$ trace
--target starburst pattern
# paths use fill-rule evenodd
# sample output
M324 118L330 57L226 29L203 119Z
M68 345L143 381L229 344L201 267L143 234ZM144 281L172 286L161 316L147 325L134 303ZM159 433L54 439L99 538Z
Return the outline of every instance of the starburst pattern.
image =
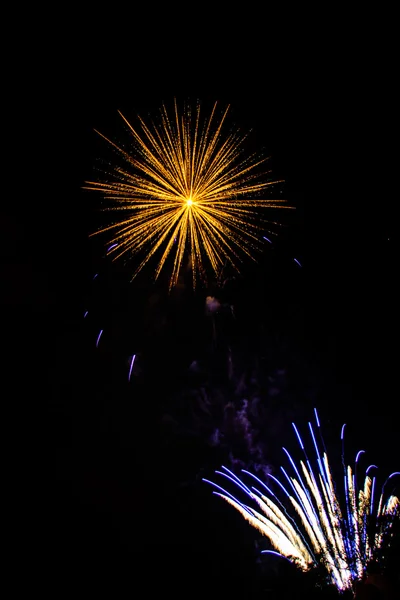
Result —
M356 582L362 580L368 566L373 561L379 563L384 548L388 549L393 533L393 524L400 515L400 504L397 495L387 493L387 483L400 472L393 473L385 480L376 503L374 496L376 477L369 474L377 465L370 465L366 470L364 482L359 487L356 476L358 460L364 451L359 451L355 457L354 468L344 463L344 425L341 432L344 479L343 501L342 506L333 478L320 428L317 412L314 408L320 442L318 443L312 424L308 424L316 456L316 468L313 469L298 429L293 425L299 444L305 456L298 467L287 450L283 448L293 472L292 476L281 466L281 470L290 488L285 487L279 479L270 474L271 484L276 493L250 471L241 470L255 485L251 487L226 467L216 473L237 486L243 494L252 500L258 508L251 507L214 482L203 479L217 489L214 493L228 502L254 527L269 539L274 550L265 550L264 553L278 554L290 560L305 571L322 564L326 569L329 582L334 584L340 591L354 588ZM290 515L290 507L295 511Z
M86 181L85 189L101 192L107 202L107 210L124 211L124 216L94 233L109 233L109 252L114 259L124 256L136 258L133 279L150 260L155 260L155 280L167 263L171 263L170 289L177 283L179 274L187 258L191 265L194 288L199 278L204 280L209 269L218 277L224 265L230 264L237 272L246 256L255 260L255 254L263 249L266 238L263 234L279 223L266 219L265 209L288 208L284 200L268 197L273 186L283 181L272 181L270 171L263 170L267 159L252 154L246 155L244 145L247 136L231 130L223 134L229 106L218 116L216 102L209 117L203 119L199 102L194 110L187 104L181 113L175 100L172 118L163 104L157 123L153 121L148 125L138 116L139 127L135 129L129 121L119 112L129 132L131 143L128 150L99 133L111 146L121 161L113 166L102 182Z

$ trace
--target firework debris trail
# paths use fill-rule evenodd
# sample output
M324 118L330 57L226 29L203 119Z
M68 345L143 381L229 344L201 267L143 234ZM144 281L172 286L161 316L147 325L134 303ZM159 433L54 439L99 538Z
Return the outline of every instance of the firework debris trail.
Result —
M226 467L215 473L233 484L256 504L257 508L250 507L218 484L207 479L202 480L216 488L214 493L228 502L254 527L269 539L274 549L262 552L276 554L288 559L305 572L323 563L327 571L329 581L341 591L354 588L355 584L363 579L368 566L372 561L379 562L383 547L389 547L394 523L400 516L400 503L398 497L386 492L388 482L394 477L400 475L397 471L388 476L382 486L379 497L375 502L376 476L371 477L370 472L377 465L370 465L366 470L364 482L359 486L356 476L358 459L366 451L360 450L356 455L354 469L345 463L344 452L344 424L341 431L342 451L342 461L344 473L344 510L341 505L332 475L316 409L314 409L317 432L310 421L308 425L316 457L315 473L296 425L292 424L304 457L297 465L287 450L283 448L294 474L290 476L283 466L281 470L288 484L290 492L275 475L268 475L277 486L276 493L256 476L243 468L242 471L254 485L246 483ZM294 517L287 510L288 505L294 509ZM278 497L282 492L286 498L286 502Z

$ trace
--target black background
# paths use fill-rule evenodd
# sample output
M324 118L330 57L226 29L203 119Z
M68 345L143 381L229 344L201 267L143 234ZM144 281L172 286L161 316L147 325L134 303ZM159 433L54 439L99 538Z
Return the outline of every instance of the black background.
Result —
M26 49L20 74L12 151L15 173L2 209L4 264L3 321L16 365L11 396L19 414L11 454L23 454L24 469L15 471L23 489L17 500L23 533L18 537L17 561L41 589L58 598L65 590L109 588L115 596L119 587L145 598L159 591L181 595L259 595L260 578L251 529L198 481L201 476L210 476L218 458L200 439L171 438L167 447L161 425L166 370L148 391L121 383L125 373L114 352L95 353L94 340L81 324L89 282L100 259L88 236L92 230L94 199L81 189L103 147L94 130L118 136L118 109L125 114L145 116L172 99L198 98L232 105L233 120L243 129L254 129L255 142L271 155L274 172L286 181L285 193L297 208L292 228L288 231L273 275L275 304L284 299L280 320L286 333L293 324L296 343L304 345L321 392L317 398L319 411L335 430L347 421L353 449L368 447L371 460L387 475L398 467L396 401L396 259L395 187L393 148L395 98L389 63L377 59L372 41L364 52L343 46L336 37L324 45L324 31L311 41L306 32L296 37L284 33L270 42L271 22L260 32L242 22L223 27L209 18L185 26L165 24L158 13L156 31L152 15L139 16L122 32L119 24L57 25ZM307 424L314 401L310 399L293 414ZM294 255L303 263L301 274L287 265ZM290 438L290 410L283 429Z

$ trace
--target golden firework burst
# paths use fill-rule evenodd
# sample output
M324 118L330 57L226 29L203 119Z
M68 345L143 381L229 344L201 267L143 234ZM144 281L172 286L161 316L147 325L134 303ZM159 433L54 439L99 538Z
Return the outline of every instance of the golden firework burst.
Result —
M222 131L225 124L229 106L218 116L216 102L209 116L203 120L199 101L193 111L190 105L185 105L181 114L175 99L171 118L164 104L160 110L159 121L147 124L138 116L139 125L137 129L119 112L128 130L132 144L128 150L98 132L116 152L123 163L114 165L103 181L86 181L84 189L100 191L108 202L106 210L125 211L126 216L92 234L109 233L110 254L116 259L123 256L134 256L136 260L133 279L150 260L155 259L155 280L171 257L172 271L169 280L170 290L176 283L186 255L191 261L194 288L199 278L204 278L209 267L217 277L227 262L239 272L239 266L246 256L254 260L256 252L262 250L264 243L263 234L276 222L265 219L262 209L289 208L283 200L262 197L269 188L283 181L272 181L270 171L261 169L268 159L244 153L243 144L247 136L231 130L224 136Z

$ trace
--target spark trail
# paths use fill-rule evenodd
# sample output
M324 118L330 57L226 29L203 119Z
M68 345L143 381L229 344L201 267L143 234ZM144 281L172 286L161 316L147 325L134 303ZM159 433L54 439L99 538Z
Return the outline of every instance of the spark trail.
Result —
M217 489L213 492L230 504L254 527L269 539L274 550L266 550L262 552L278 554L288 559L305 572L321 564L326 568L328 581L336 586L340 591L353 590L356 582L362 580L368 566L373 561L379 564L383 550L390 545L395 520L400 517L400 504L397 495L387 493L388 482L400 474L396 471L387 478L382 487L378 502L374 504L374 492L376 477L368 474L373 465L367 468L363 483L359 485L356 477L357 463L364 450L357 453L353 468L344 462L344 425L341 432L344 491L341 503L332 475L316 409L314 409L316 422L316 433L312 424L308 424L316 459L313 467L307 455L305 447L296 425L292 424L304 457L297 465L287 450L283 449L289 461L291 476L283 466L281 470L286 481L285 486L276 476L270 475L273 490L252 473L242 470L249 484L224 467L215 473L233 483L247 499L251 499L255 509L212 481L203 479Z

